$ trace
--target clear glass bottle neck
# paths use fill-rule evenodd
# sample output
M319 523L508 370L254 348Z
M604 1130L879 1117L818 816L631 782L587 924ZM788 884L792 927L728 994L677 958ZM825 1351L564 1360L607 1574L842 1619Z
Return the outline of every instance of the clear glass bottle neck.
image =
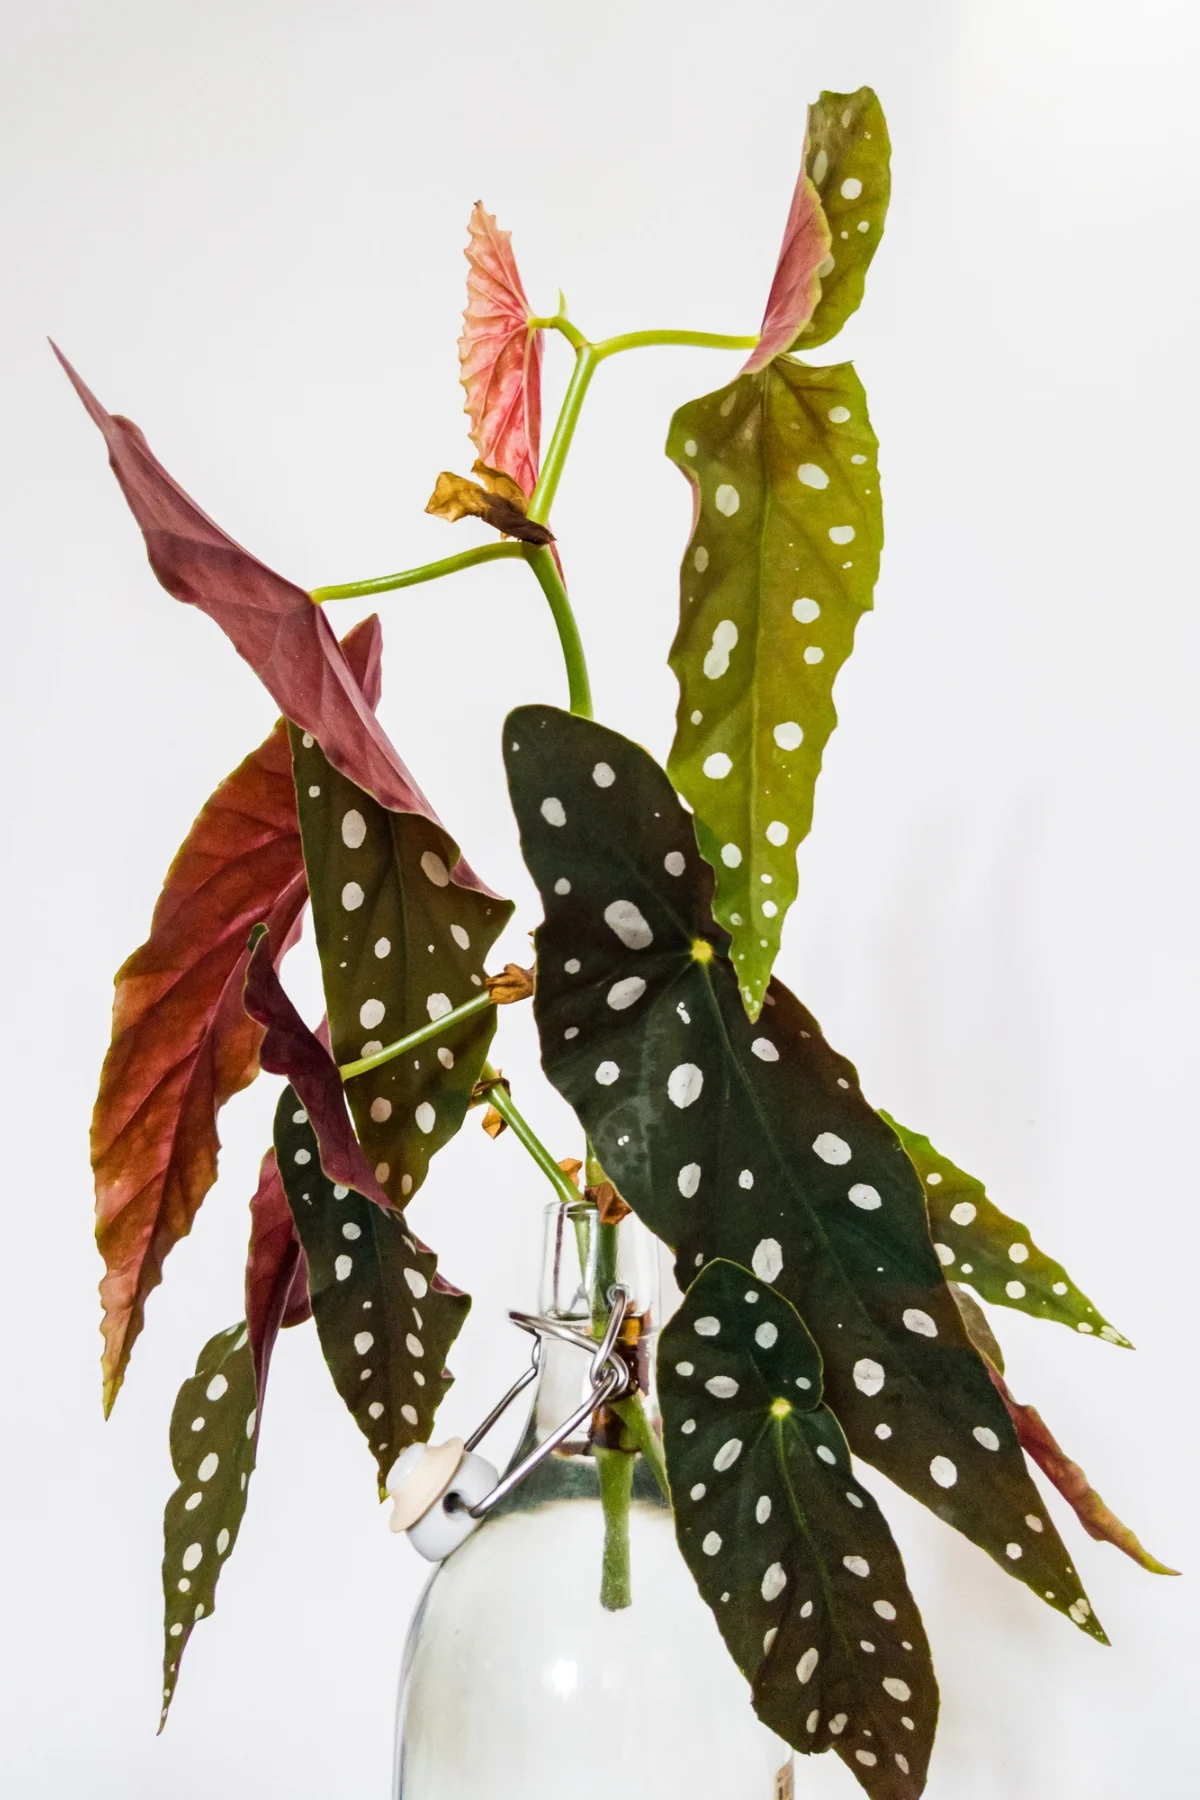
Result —
M541 1276L538 1297L538 1312L598 1340L602 1336L611 1312L610 1290L619 1283L630 1293L629 1308L620 1344L642 1395L643 1406L652 1419L658 1416L654 1360L660 1317L659 1244L633 1214L612 1225L603 1222L595 1205L582 1201L575 1205L552 1204L545 1211ZM541 1441L579 1405L589 1380L591 1354L549 1335L542 1340L541 1361L531 1422L536 1440ZM567 1453L584 1454L598 1427L595 1417L563 1446Z

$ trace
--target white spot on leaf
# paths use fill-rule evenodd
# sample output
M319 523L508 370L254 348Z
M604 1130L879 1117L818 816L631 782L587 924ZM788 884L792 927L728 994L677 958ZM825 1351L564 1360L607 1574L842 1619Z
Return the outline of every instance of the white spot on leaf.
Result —
M623 944L629 949L638 950L648 947L653 941L653 933L637 906L629 900L620 899L610 903L605 909L603 915L605 922Z

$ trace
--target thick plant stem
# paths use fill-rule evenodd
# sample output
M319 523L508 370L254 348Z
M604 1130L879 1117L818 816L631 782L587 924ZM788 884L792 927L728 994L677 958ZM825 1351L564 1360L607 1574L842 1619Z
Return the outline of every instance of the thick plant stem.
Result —
M577 1189L538 1138L515 1105L511 1096L500 1081L488 1093L491 1103L550 1181L560 1201L567 1205L577 1203L580 1197ZM485 1080L494 1080L497 1072L486 1064L482 1073Z
M600 1600L603 1607L610 1611L622 1610L632 1604L629 1533L629 1520L635 1457L627 1452L596 1447L594 1453L598 1474L605 1529Z
M549 545L525 550L526 558L547 598L558 633L568 677L569 710L574 714L589 719L593 717L591 689L585 655L576 620L557 564Z
M523 546L513 539L475 547L427 564L393 574L362 581L317 588L311 591L311 598L318 604L337 599L362 598L423 583L460 570L496 560L519 557L522 553Z
M378 1068L451 1028L478 1015L494 1004L489 993L484 991L467 1002L371 1055L340 1066L339 1073L344 1081Z

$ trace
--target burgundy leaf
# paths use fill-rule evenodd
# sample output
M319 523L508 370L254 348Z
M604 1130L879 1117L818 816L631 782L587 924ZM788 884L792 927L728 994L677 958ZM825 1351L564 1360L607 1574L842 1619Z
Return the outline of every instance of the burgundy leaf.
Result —
M331 763L390 810L422 815L441 825L378 721L323 612L303 589L282 578L235 543L191 500L155 458L136 424L107 412L56 348L55 352L106 443L112 468L145 539L149 560L158 580L175 598L200 608L218 623L279 704L285 716L317 740ZM456 885L488 891L461 859L450 875Z
M116 977L112 1041L104 1063L92 1124L98 1243L107 1268L101 1284L105 1411L110 1411L143 1321L146 1298L161 1279L164 1258L186 1232L216 1175L219 1146L217 1118L223 1104L257 1074L260 1030L242 1008L247 936L255 922L267 922L281 958L298 933L307 891L286 726L281 719L266 740L220 786L204 806L171 866L153 915L150 937L126 962ZM373 616L347 635L346 651L374 704L379 694L379 623Z
M260 1408L275 1339L280 1328L299 1324L311 1317L307 1262L298 1239L273 1148L263 1157L258 1188L251 1200L251 1233L245 1276L246 1308Z
M1133 1532L1112 1511L1093 1488L1084 1470L1066 1455L1036 1409L1015 1400L1002 1375L989 1360L989 1374L1007 1409L1022 1447L1073 1509L1085 1530L1092 1538L1112 1544L1148 1571L1163 1575L1178 1575L1178 1571L1163 1564L1147 1551ZM1080 1600L1077 1605L1086 1608L1086 1601Z
M266 1029L259 1054L263 1069L285 1076L295 1089L317 1137L322 1169L331 1182L351 1188L391 1212L391 1204L375 1176L353 1130L337 1065L316 1034L303 1022L277 977L268 931L259 931L250 954L244 993L245 1010Z
M821 295L820 269L831 249L831 234L818 191L807 171L808 136L760 332L759 343L743 366L743 372L759 371L779 355L791 349L816 308Z
M468 295L463 334L459 340L460 378L467 395L466 409L471 422L471 436L484 462L512 478L528 498L537 481L540 431L540 388L542 332L529 332L527 322L531 312L512 251L510 233L498 229L495 219L477 201L469 222Z

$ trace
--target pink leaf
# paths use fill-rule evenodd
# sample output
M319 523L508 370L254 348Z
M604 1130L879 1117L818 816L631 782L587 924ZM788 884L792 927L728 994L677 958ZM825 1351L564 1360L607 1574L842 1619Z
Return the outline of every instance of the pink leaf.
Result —
M353 1131L338 1066L317 1035L306 1026L279 981L272 958L268 931L258 933L249 958L244 997L246 1012L266 1029L260 1052L261 1068L285 1076L295 1090L317 1136L322 1170L332 1182L349 1187L389 1211L393 1210Z
M108 447L110 464L146 541L149 560L159 582L177 599L200 608L218 623L263 682L287 718L318 741L330 763L391 811L422 815L441 827L438 819L379 724L323 612L303 589L284 579L241 548L192 501L155 458L136 424L107 412L56 348L55 352ZM455 885L490 892L461 859L450 873Z
M461 380L467 396L466 409L471 421L471 435L483 462L513 479L528 498L536 485L539 453L542 332L529 333L526 325L531 311L512 252L510 233L499 230L494 219L477 201L469 223L468 264L468 299L459 346Z
M807 138L783 240L762 323L759 342L743 366L743 373L761 370L777 356L791 349L815 310L821 295L820 269L831 251L831 233L816 186L806 172L808 147Z
M280 1328L301 1324L311 1316L307 1262L295 1230L273 1148L263 1157L258 1188L250 1201L251 1231L245 1278L247 1324L251 1343L260 1408L274 1342Z

